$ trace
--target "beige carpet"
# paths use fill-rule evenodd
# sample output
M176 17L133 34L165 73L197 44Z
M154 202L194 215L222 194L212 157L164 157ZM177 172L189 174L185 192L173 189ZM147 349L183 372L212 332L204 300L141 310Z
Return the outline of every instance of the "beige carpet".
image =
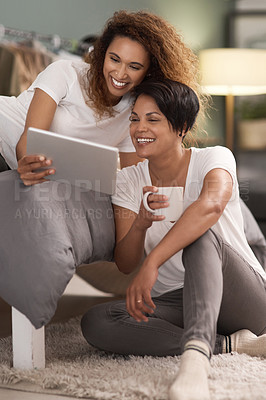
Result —
M89 346L83 338L79 326L80 318L75 318L64 324L54 324L46 327L46 351L47 367L43 370L23 371L15 370L10 367L12 357L11 344L11 338L0 339L0 387L11 387L15 389L37 392L62 394L74 397L101 400L166 400L168 388L178 371L180 357L155 358L151 357L124 357L108 355ZM211 400L259 400L266 399L266 359L252 358L246 355L231 354L212 357L212 368L210 378Z

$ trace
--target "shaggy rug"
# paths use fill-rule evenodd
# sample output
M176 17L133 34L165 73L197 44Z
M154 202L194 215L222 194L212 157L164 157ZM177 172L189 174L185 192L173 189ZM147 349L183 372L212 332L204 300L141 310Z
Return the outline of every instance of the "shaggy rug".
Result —
M178 370L181 357L140 357L130 356L126 357L110 355L90 347L84 339L80 330L80 318L75 318L66 323L49 325L46 329L46 368L42 370L33 370L29 371L17 370L10 367L12 357L11 338L0 339L0 387L8 387L14 389L36 392L59 394L80 398L106 400L166 400L168 389ZM259 400L266 399L266 359L254 358L233 353L233 354L213 356L211 363L212 367L209 382L212 400Z

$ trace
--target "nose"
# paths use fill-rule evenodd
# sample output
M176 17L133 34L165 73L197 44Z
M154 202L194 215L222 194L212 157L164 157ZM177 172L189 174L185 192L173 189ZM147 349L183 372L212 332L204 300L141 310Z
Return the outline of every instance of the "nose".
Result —
M140 119L138 122L137 127L137 131L139 132L143 132L147 131L147 124L145 120L146 119Z
M126 70L126 66L124 65L120 65L117 69L116 73L117 79L124 79L127 75Z

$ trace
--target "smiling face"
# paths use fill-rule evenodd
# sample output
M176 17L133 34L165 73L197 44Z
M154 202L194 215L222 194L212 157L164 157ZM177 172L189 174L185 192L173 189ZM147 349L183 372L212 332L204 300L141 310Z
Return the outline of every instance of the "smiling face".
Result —
M142 94L137 99L132 111L130 119L131 122L130 127L130 133L133 144L139 157L149 159L160 156L166 157L168 151L172 151L179 144L181 144L181 140L170 124L165 116L158 107L154 99L148 95Z
M107 49L104 62L103 73L107 87L114 104L117 104L122 96L129 92L132 88L139 84L144 78L148 70L150 63L149 58L149 54L141 44L126 37L116 36Z

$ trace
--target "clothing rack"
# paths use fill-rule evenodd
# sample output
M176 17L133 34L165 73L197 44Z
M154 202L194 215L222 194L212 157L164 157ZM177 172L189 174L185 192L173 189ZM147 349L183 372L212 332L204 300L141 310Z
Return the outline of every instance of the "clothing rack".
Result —
M46 42L51 44L54 50L58 50L61 48L73 48L76 41L60 37L59 35L55 34L41 34L34 31L30 31L20 30L12 28L6 27L2 24L0 24L0 41L6 36L11 36L23 39L30 40L37 40L41 42Z

